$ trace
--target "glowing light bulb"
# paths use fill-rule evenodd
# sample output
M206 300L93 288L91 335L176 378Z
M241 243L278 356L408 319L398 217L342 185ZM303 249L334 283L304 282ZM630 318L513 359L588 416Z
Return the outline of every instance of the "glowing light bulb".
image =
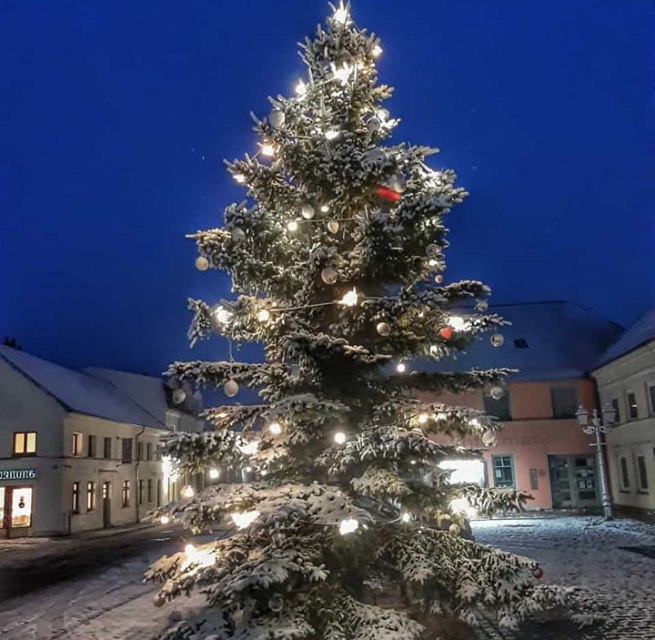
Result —
M272 422L268 427L271 434L275 435L279 435L282 431L282 427L279 422Z
M213 468L209 470L209 478L213 480L215 480L219 478L220 474L219 470L214 468Z
M418 419L419 424L425 424L428 420L428 415L424 413L420 413L422 414L419 414Z
M435 345L431 345L429 350L431 354L436 354L438 351L438 347Z
M432 267L434 267L438 265L438 261L434 259L429 259L428 261L428 265Z
M403 362L396 364L396 368L397 372L402 373L404 373L405 372L407 367L406 367L405 363L401 363Z
M228 324L231 319L233 314L227 309L224 307L219 305L213 310L213 315L216 321L221 324Z
M339 445L345 444L346 440L346 436L344 432L336 432L334 435L334 442Z
M446 420L447 418L447 414L443 412L439 412L441 413L436 414L435 418L440 421Z
M169 524L170 522L170 517L165 515L163 516L161 516L160 521L161 524Z
M254 455L258 450L259 446L259 442L256 440L251 440L253 441L243 443L238 445L241 452L245 455Z
M299 227L298 222L294 220L295 221L290 221L287 225L287 229L291 232L295 232L297 231Z
M325 138L328 140L332 140L336 138L340 135L340 131L333 129L331 129L325 132Z
M456 331L464 331L470 328L470 323L460 316L450 316L448 320L448 324Z
M195 492L192 486L188 485L186 486L185 486L181 493L182 497L187 498L192 498L195 494Z
M256 509L255 511L245 512L236 512L231 514L232 519L237 528L242 529L246 528L252 524L260 514Z
M194 555L196 551L195 547L191 544L187 544L184 550L187 555L192 556Z
M323 205L320 207L320 211L324 213L330 212L329 211L329 206L327 205Z
M341 521L339 525L339 533L342 535L346 535L351 533L355 531L359 528L359 523L356 519L352 518L348 518Z
M358 302L358 295L355 288L345 294L341 299L340 304L344 305L349 307L356 306Z
M383 51L382 47L378 44L376 44L371 51L371 53L375 58L379 57L382 53Z
M271 316L270 312L266 309L261 309L257 314L257 319L261 322L267 322L270 320Z
M332 71L334 78L343 84L347 83L353 71L353 67L345 63L339 68L332 64Z
M236 182L241 184L245 183L246 179L244 175L242 174L235 174L233 177Z
M273 157L275 153L275 149L272 144L268 143L264 143L261 147L261 154L267 157Z
M408 523L411 519L411 514L408 512L404 512L401 516L401 521L404 523Z
M470 420L469 424L473 427L479 427L480 425L480 421L476 418L474 418Z
M303 96L306 94L307 88L303 80L299 80L295 87L295 93L299 96Z
M334 21L338 23L344 25L348 23L349 19L349 14L347 9L342 3L335 11L332 17Z

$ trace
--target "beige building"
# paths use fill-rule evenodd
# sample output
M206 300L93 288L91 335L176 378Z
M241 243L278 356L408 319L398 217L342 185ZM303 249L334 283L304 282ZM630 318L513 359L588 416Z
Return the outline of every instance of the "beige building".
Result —
M651 510L655 509L655 309L637 320L605 353L593 374L597 382L601 405L612 404L617 412L617 419L613 429L607 434L608 454L613 502L624 507Z
M84 372L74 371L7 347L0 347L0 537L59 535L138 522L150 510L177 496L180 489L168 476L161 454L162 439L175 429L199 430L203 425L193 414L200 399L189 394L171 409L172 390L160 379L101 369L89 369Z

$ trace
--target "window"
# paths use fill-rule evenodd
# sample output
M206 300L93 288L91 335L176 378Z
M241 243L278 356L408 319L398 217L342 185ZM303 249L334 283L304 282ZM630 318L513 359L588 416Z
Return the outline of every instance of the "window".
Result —
M87 482L87 512L94 511L96 506L96 482Z
M618 399L614 397L611 401L611 405L615 412L615 423L617 424L621 422L621 418Z
M162 461L163 454L162 449L163 448L159 445L157 445L156 450L156 460L158 461Z
M146 445L146 460L148 460L148 461L152 460L152 443L148 442Z
M157 481L156 506L159 507L161 506L162 498L162 482L160 478L158 478Z
M638 419L638 407L635 392L627 392L628 415L629 419Z
M494 486L498 488L514 488L514 480L513 457L510 455L492 455L492 463Z
M75 481L72 485L72 502L71 506L73 514L80 514L80 483Z
M133 440L130 438L122 438L122 454L121 461L124 463L128 463L132 462Z
M630 486L628 463L627 457L623 456L619 457L620 473L620 482L622 490L629 490Z
M130 506L130 480L124 480L122 484L122 507L125 508Z
M94 435L89 435L87 442L88 445L87 452L88 457L96 458L96 447L97 437Z
M641 455L636 457L637 465L637 473L640 491L648 491L648 480L646 464L646 460L645 456Z
M655 385L650 385L648 388L649 395L650 401L651 414L655 414Z
M78 456L82 455L83 441L82 437L82 433L78 432L74 432L73 434L72 449L72 453L74 456Z
M142 479L138 479L138 503L139 505L143 504L143 495L144 483Z
M496 399L484 394L484 409L485 413L495 417L502 421L506 421L511 420L509 394L508 390L504 390L503 394L500 398Z
M152 503L153 501L153 483L152 479L148 479L147 482L147 495L148 503Z
M136 460L138 461L142 461L143 459L143 442L137 442L136 455Z
M553 417L559 419L570 418L574 418L576 413L578 403L576 389L573 387L553 387L551 390L551 397L553 413Z
M105 437L104 439L103 454L105 459L111 459L112 457L112 441L111 437Z
M12 455L16 457L23 456L34 456L36 453L36 432L17 432L13 434L13 446Z
M514 344L516 348L522 349L526 349L530 347L529 346L526 339L522 338L518 338L514 340Z

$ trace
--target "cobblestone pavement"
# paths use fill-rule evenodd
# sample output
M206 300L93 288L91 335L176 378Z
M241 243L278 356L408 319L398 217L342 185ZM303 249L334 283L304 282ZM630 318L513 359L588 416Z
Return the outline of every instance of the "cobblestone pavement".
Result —
M501 632L491 619L486 619L474 635L481 640L647 640L655 640L655 557L646 555L655 551L655 526L629 520L607 522L595 517L539 518L475 522L473 526L474 534L478 542L491 545L507 551L531 557L540 562L545 574L544 581L580 589L573 596L576 613L587 614L595 622L582 628L561 616L555 615L527 625L518 632Z

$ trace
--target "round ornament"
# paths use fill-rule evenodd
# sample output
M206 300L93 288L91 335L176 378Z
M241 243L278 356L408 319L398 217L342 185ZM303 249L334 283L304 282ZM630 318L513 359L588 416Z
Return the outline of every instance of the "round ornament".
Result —
M497 400L501 399L504 395L504 391L502 387L498 386L495 386L490 389L489 394L492 399Z
M284 124L285 120L285 114L282 110L274 109L270 114L268 118L269 123L273 128L277 129L281 128Z
M390 202L396 202L400 200L401 196L397 191L388 187L383 185L376 186L376 192L379 197L383 200Z
M200 271L204 271L208 269L209 267L209 261L206 257L202 256L199 256L195 261L195 267Z
M479 311L483 312L488 309L489 305L488 301L484 300L480 300L476 303L475 308Z
M390 325L386 322L379 322L376 326L376 330L379 335L383 336L387 336L391 333L391 329Z
M336 283L337 279L337 274L336 270L332 267L325 267L321 272L321 278L324 283L328 285L332 285Z
M532 574L535 579L542 579L544 575L544 574L543 570L539 567L535 567L537 568L533 569Z
M163 607L166 603L166 598L160 593L159 593L155 595L153 599L153 603L155 607L159 608Z
M284 605L284 601L283 597L279 594L274 594L268 602L269 608L271 611L276 613L282 611Z
M364 154L365 159L372 162L382 161L386 159L385 153L380 149L376 147L376 148L371 149Z
M504 336L499 333L495 333L491 336L490 341L493 347L499 347L503 345L504 341Z
M431 258L435 258L440 254L440 250L438 245L437 245L433 243L427 245L425 251L427 256Z
M244 241L246 237L245 233L241 228L235 227L231 232L231 238L233 242L240 242Z
M496 442L496 434L492 431L488 430L483 433L482 438L482 443L486 446L490 447L495 446Z
M444 278L442 274L436 274L434 278L435 283L439 284L443 283Z
M406 187L406 182L404 176L401 174L397 174L393 176L388 182L388 186L395 191L401 193L405 191Z
M327 224L328 229L332 234L336 234L339 230L339 222L335 220L330 220Z
M448 327L443 327L439 330L439 334L441 338L445 340L449 340L452 338L453 334L453 330L452 328L447 326Z
M236 396L239 391L239 386L237 382L233 380L228 380L223 387L224 394L228 397L232 397Z
M186 398L186 394L184 390L182 389L177 389L173 392L172 397L174 404L179 404L183 403Z
M313 206L309 204L303 204L301 207L301 214L304 219L308 220L313 219L315 215L315 211Z
M374 133L380 130L382 122L377 117L373 117L368 120L367 125L367 131L370 133Z
M453 535L458 536L461 530L461 529L458 524L452 523L449 528L449 532Z

